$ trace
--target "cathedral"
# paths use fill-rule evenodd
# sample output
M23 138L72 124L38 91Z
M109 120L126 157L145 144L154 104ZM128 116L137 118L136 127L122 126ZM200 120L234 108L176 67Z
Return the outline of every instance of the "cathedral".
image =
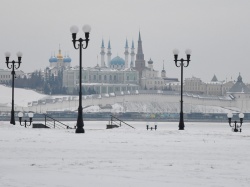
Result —
M52 68L57 67L57 68L62 67L70 67L71 65L71 59L68 54L66 57L66 54L63 58L63 55L62 55L60 47L59 46L59 50L57 55L55 57L55 53L53 57L52 54L49 60L51 69Z
M62 71L71 67L71 59L68 54L63 56L61 50L59 45L59 48L58 53L56 56L55 54L49 58L49 67L46 68L44 72L43 71L44 76L49 73L49 74L53 74L54 76L58 76L59 71Z

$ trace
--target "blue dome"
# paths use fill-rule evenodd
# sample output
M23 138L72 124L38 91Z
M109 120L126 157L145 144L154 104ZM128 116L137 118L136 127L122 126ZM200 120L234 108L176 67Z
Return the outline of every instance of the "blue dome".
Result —
M110 61L110 65L125 65L125 60L121 58L118 56L114 58Z
M50 63L57 62L57 58L54 56L53 58L52 56L49 60Z
M70 63L71 62L71 58L68 56L66 57L64 57L63 62L66 63Z

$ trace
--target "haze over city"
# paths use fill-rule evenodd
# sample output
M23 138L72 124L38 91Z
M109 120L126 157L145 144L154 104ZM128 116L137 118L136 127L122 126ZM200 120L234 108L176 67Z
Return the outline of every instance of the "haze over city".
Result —
M44 69L49 63L48 61L51 55L58 52L59 43L63 52L67 51L71 57L73 66L78 65L79 61L79 52L73 48L71 34L69 30L71 25L76 25L80 28L86 23L91 25L90 41L88 49L84 50L83 57L83 67L96 66L98 54L100 64L100 50L102 37L106 48L110 38L113 57L117 55L124 57L124 48L127 37L130 46L133 39L137 49L138 34L140 29L143 45L143 51L145 55L145 60L148 61L151 57L154 62L154 68L161 71L164 59L165 64L166 74L169 77L180 77L180 69L174 66L172 50L177 47L180 51L180 57L185 57L184 49L188 48L192 49L191 63L188 68L185 68L184 77L189 77L193 76L198 77L205 81L210 81L214 74L221 80L236 80L240 71L244 82L250 82L250 75L248 72L248 56L250 49L250 39L249 35L250 31L250 25L248 25L250 2L246 0L232 1L234 0L222 0L218 1L214 0L205 1L195 0L157 0L153 1L145 0L118 0L101 1L95 0L88 1L84 0L66 1L68 0L47 0L39 1L25 0L21 1L9 0L2 0L0 10L0 21L2 26L0 37L1 44L0 49L2 61L0 68L6 68L4 54L5 50L12 52L11 61L16 59L15 53L19 50L23 52L23 60L20 69L27 73L39 69ZM84 37L84 33L80 30L77 37Z

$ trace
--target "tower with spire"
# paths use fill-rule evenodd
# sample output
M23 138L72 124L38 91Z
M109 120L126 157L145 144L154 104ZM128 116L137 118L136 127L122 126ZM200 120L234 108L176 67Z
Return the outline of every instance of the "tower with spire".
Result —
M161 76L162 78L166 78L166 72L164 68L164 60L163 63L163 68L161 72Z
M128 68L128 58L129 54L128 49L129 49L128 44L128 42L126 38L125 49L125 53L124 51L125 59L125 68Z
M134 45L134 41L132 41L131 54L130 52L131 58L131 62L130 66L133 67L134 67L134 62L135 54L134 49L135 51Z
M110 39L108 43L107 54L107 63L108 67L112 67L110 65L111 57L112 54L111 51Z
M104 42L102 38L101 53L100 51L101 57L101 67L104 67L105 65L105 51Z
M133 69L136 69L139 73L139 82L141 85L142 72L145 68L145 63L143 51L142 47L142 43L140 31L139 32L138 46L137 51L135 63L135 68Z

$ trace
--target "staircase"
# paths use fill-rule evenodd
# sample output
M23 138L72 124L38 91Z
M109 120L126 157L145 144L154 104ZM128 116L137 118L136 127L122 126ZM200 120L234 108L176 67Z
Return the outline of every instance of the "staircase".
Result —
M122 120L121 120L118 118L112 115L111 116L111 121L110 119L108 126L107 124L107 129L117 128L123 126L121 125L126 125L130 127L136 129L134 127L128 124Z
M45 118L45 126L49 128L53 128L64 129L72 129L74 128L70 127L67 125L61 122L46 114L44 114Z

